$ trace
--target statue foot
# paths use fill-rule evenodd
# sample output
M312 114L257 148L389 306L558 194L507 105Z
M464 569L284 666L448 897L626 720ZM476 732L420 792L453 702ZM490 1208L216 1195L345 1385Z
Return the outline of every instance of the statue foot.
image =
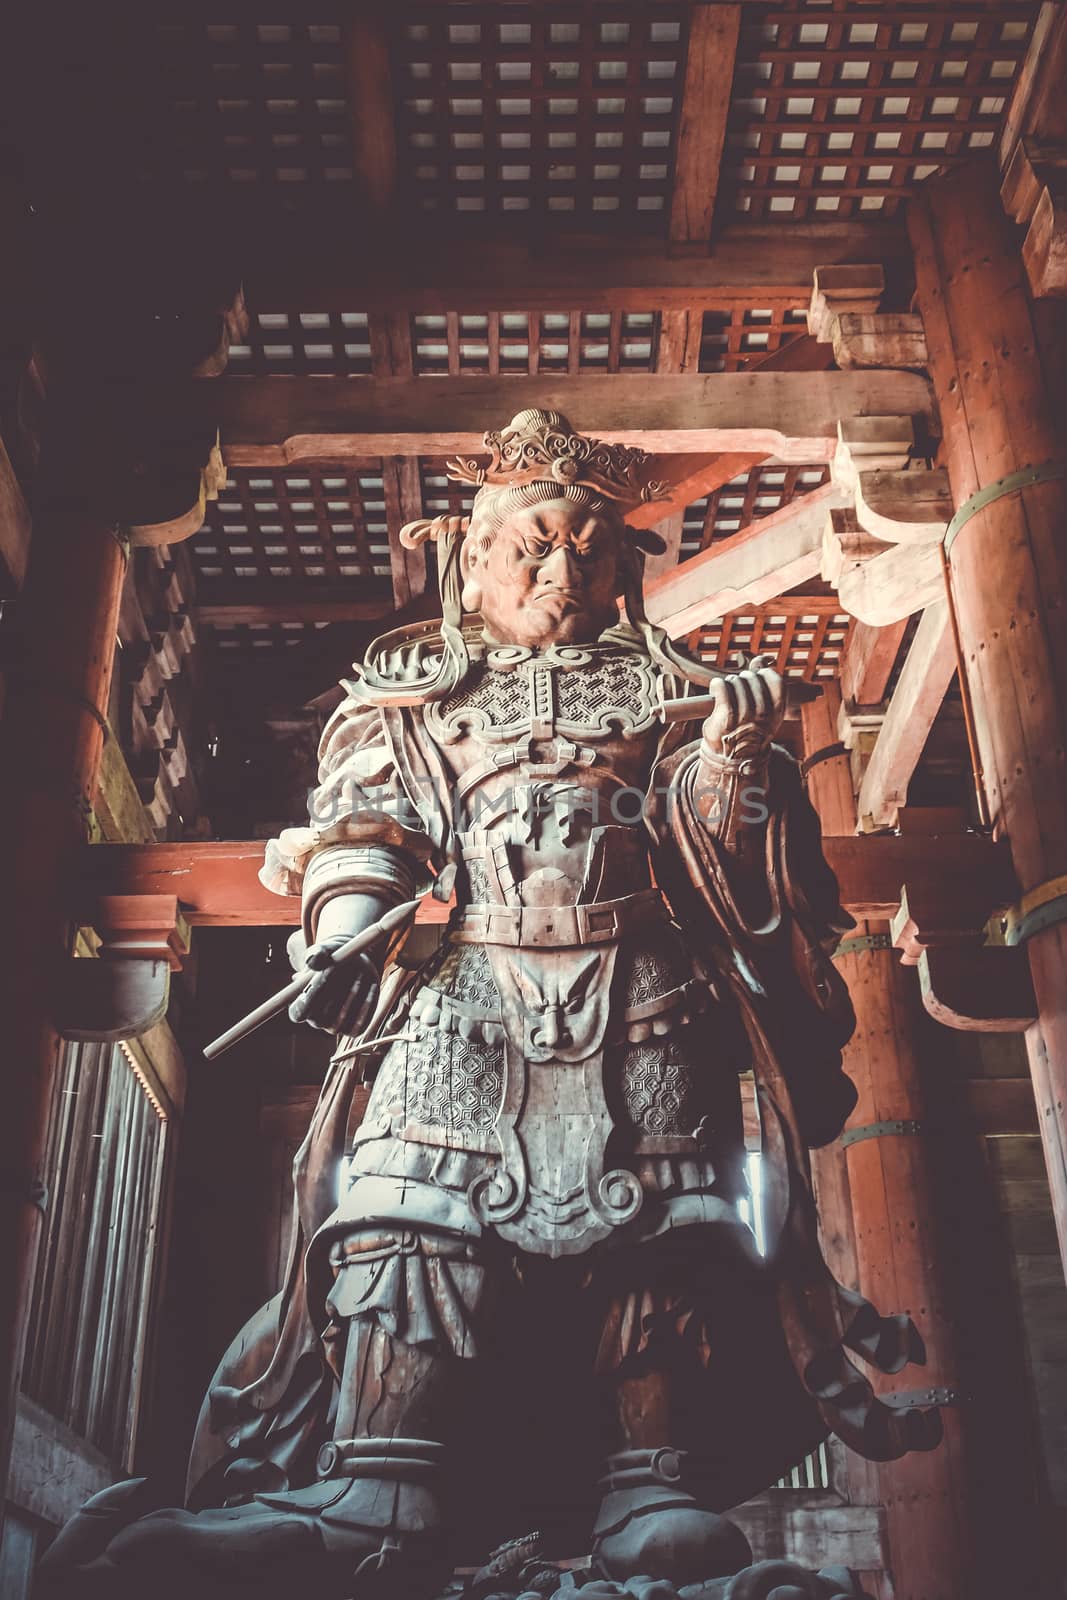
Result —
M184 1600L233 1600L242 1595L290 1600L307 1592L322 1600L421 1600L438 1592L452 1566L435 1491L443 1448L429 1441L393 1440L334 1441L320 1452L321 1481L304 1489L256 1496L247 1504L195 1513L179 1509L156 1511L124 1525L102 1547L59 1539L42 1564L43 1594L54 1600L169 1600L171 1594Z
M47 1577L50 1570L67 1571L87 1566L100 1556L117 1533L132 1521L144 1515L150 1501L147 1479L135 1478L114 1484L92 1496L59 1532L42 1561L42 1592L47 1594Z
M687 1484L686 1453L668 1448L653 1450L630 1450L609 1458L606 1477L600 1482L604 1493L594 1528L593 1555L609 1578L623 1580L640 1575L664 1579L679 1587L737 1573L752 1562L752 1552L742 1532L726 1518L702 1506Z

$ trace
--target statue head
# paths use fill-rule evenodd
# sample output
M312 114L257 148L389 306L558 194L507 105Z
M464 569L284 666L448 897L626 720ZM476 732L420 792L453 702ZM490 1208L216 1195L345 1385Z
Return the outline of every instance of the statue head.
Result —
M625 516L637 506L666 497L666 486L650 477L651 458L645 450L607 443L578 434L560 413L529 409L519 412L506 428L484 435L489 463L459 457L446 464L450 479L476 487L471 516L441 515L407 524L400 532L401 543L413 548L429 538L436 542L442 607L438 653L425 652L426 667L395 683L378 664L402 643L400 630L377 641L360 670L364 687L381 704L409 704L448 697L465 681L471 660L463 627L463 611L480 612L488 641L542 649L551 644L589 644L619 623L620 598L628 632L641 638L650 656L664 671L702 685L718 674L676 647L644 614L642 595L643 555L662 552L666 545L654 531L630 527Z
M618 620L618 598L622 592L623 522L612 503L583 488L570 498L538 484L536 498L520 488L479 497L460 553L463 609L481 614L486 637L496 643L510 643L539 648L554 642L574 644L592 641Z
M646 452L601 443L576 433L559 413L528 410L519 413L505 430L485 435L492 456L488 467L465 461L449 462L450 477L479 486L460 554L463 609L480 612L488 639L540 648L550 643L589 643L618 620L618 601L625 588L625 570L634 533L625 526L624 510L655 495L658 485L641 480Z

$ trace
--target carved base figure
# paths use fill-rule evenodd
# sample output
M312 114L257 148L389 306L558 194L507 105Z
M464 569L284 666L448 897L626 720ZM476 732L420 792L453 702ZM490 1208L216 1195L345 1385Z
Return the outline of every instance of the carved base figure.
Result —
M287 830L268 850L263 881L304 901L295 957L317 973L291 1014L342 1036L295 1171L298 1240L287 1285L226 1354L205 1404L190 1470L189 1509L135 1517L110 1537L89 1519L61 1539L48 1566L73 1595L96 1573L99 1593L141 1593L160 1578L247 1584L263 1592L434 1596L458 1557L471 1562L544 1509L557 1553L589 1547L603 1583L655 1578L731 1599L858 1594L845 1577L759 1564L722 1511L769 1484L832 1428L863 1454L882 1459L938 1442L937 1414L895 1411L879 1402L846 1351L887 1372L923 1355L907 1317L885 1317L832 1280L820 1256L805 1147L835 1138L855 1100L839 1061L853 1015L829 954L847 925L795 764L774 742L787 686L763 659L726 678L681 653L643 615L640 571L657 538L625 527L621 511L657 491L642 479L644 453L585 440L558 415L526 411L487 441L491 464L452 463L453 475L478 487L471 518L412 524L407 539L436 538L444 617L379 639L325 733L309 828ZM334 951L429 879L456 904L439 950L421 969L329 960ZM746 1189L739 1075L755 1076L763 1145L765 1254L738 1210ZM350 1131L354 1038L384 1040L364 1121ZM543 1395L551 1436L532 1445ZM350 1181L335 1205L337 1165L346 1154Z

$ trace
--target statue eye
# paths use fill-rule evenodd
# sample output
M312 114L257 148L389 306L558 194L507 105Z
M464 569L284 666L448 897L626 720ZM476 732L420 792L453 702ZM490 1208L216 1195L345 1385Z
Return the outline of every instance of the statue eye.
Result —
M550 552L550 547L547 542L534 539L526 541L526 550L528 554L536 559L544 559Z

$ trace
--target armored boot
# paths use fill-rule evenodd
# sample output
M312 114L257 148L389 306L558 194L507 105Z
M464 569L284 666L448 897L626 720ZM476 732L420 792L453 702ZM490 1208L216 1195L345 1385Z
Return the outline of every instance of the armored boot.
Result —
M608 1458L606 1476L600 1481L603 1496L593 1529L593 1556L608 1577L621 1580L640 1575L666 1579L676 1587L735 1574L750 1565L753 1556L744 1535L732 1522L701 1504L696 1495L691 1458L683 1451L665 1447L624 1451Z
M257 1600L314 1592L318 1600L420 1600L437 1592L451 1572L449 1546L437 1493L444 1447L430 1441L376 1438L330 1442L319 1452L320 1481L303 1489L255 1496L247 1505L198 1512L164 1510L141 1517L116 1531L100 1554L86 1563L81 1549L65 1558L61 1539L42 1564L43 1594L82 1599L180 1595L205 1600L256 1593Z

